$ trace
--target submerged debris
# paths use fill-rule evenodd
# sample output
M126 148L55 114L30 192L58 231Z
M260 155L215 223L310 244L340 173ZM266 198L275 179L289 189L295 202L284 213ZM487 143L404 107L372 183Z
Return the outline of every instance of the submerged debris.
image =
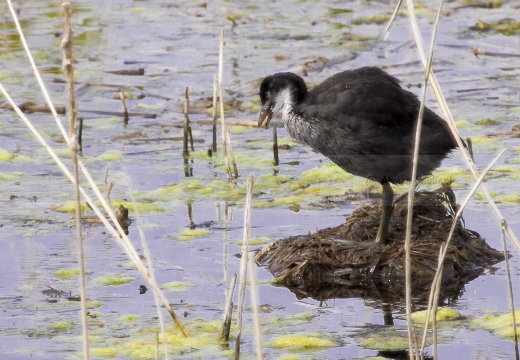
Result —
M71 294L71 291L68 292L56 289L48 285L45 285L48 289L40 291L47 297L46 301L50 303L56 303L60 300L73 301L80 301L80 296Z
M377 245L374 240L378 229L381 211L379 202L364 203L339 227L320 230L314 234L295 236L277 241L263 248L255 257L258 263L268 268L275 277L300 297L313 297L319 300L340 297L371 297L387 301L401 300L404 296L405 276L405 262L404 241L406 228L407 198L406 194L394 199L395 205L389 227L388 244L383 246ZM440 245L446 241L457 207L454 194L449 184L445 184L435 191L420 191L415 194L411 249L412 263L412 292L416 298L426 299L432 279L436 270ZM482 272L484 267L503 260L503 254L489 247L479 234L465 228L462 219L458 224L446 256L442 281L442 296L457 296L466 282L475 278Z

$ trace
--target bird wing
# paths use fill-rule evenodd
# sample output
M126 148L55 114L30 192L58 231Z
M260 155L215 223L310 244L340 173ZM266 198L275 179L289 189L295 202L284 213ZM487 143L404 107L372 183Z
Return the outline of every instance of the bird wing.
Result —
M403 129L412 128L416 118L419 102L415 95L401 88L397 79L378 68L372 67L365 67L359 69L347 71L334 75L309 92L303 104L299 109L303 114L305 118L315 118L322 122L328 122L342 128L346 128L357 134L369 133L376 129L385 132L389 136L396 131L402 134Z

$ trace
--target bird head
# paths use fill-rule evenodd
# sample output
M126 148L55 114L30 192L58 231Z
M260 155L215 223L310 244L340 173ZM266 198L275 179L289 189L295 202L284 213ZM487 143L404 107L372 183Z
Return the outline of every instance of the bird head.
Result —
M295 74L287 72L285 73L279 73L266 77L262 82L259 93L262 105L258 121L258 127L262 127L267 128L273 116L285 106L292 106L302 100L307 92L307 89L305 83L302 78Z

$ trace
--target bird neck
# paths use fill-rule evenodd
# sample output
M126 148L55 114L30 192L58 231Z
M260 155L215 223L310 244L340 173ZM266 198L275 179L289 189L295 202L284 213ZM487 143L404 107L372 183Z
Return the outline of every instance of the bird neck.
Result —
M309 143L308 139L307 139L305 134L314 134L316 133L311 123L303 118L295 109L293 103L286 103L283 108L282 118L284 126L290 136L298 141L305 143Z

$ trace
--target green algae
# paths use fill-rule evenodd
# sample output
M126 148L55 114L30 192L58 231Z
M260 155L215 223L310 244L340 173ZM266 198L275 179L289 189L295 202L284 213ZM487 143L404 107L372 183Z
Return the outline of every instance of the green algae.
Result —
M264 245L267 244L271 242L271 240L269 237L265 236L258 236L260 237L256 237L249 239L249 245L252 246ZM243 241L241 240L237 242L237 245L241 246L243 243Z
M134 314L126 314L128 315L123 315L120 317L123 322L135 322L140 320L142 318L138 315Z
M436 321L439 322L449 320L459 319L463 316L459 312L451 309L443 308L438 308L436 315ZM424 324L428 312L426 309L421 311L417 311L411 314L411 319L413 323L420 324Z
M52 210L60 212L70 213L74 213L76 210L76 202L74 201L69 201L67 202L57 206L53 207ZM80 204L80 208L83 213L87 208L88 208L86 204L86 203L81 202Z
M118 352L116 348L111 348L107 347L103 348L96 348L90 347L89 352L91 357L95 357L109 359L117 358Z
M99 156L99 160L100 159L106 162L114 162L120 160L122 157L122 155L120 151L116 150L108 150Z
M504 203L503 202L516 204L520 203L520 194L508 194L506 195L500 195L495 198L495 201Z
M300 182L306 184L312 184L328 182L346 182L355 176L345 171L335 164L330 162L319 167L308 170L301 173L300 178Z
M25 175L23 173L19 172L10 172L8 173L4 172L0 172L0 181L13 181L21 178Z
M507 36L511 36L516 35L520 33L520 21L516 21L510 18L506 18L493 22L488 23L479 19L474 26L470 27L470 30L481 32L489 32L494 31L502 34Z
M351 9L338 8L328 7L328 11L330 15L334 16L344 14L351 13L354 11Z
M364 17L352 19L352 21L351 21L353 25L374 24L378 24L378 25L387 23L390 19L391 16L388 14L377 14L373 15L368 15Z
M87 303L87 306L93 308L98 308L102 306L102 303L98 301L91 301Z
M510 312L502 315L488 315L472 319L470 323L473 328L481 328L486 330L503 339L510 340L514 340L513 316ZM514 314L514 320L518 325L520 322L520 310L516 310ZM520 336L520 326L517 326L517 336Z
M337 346L337 343L332 340L324 338L318 333L313 333L311 334L288 334L275 337L266 343L267 346L277 349L283 349L293 351L315 352L330 348Z
M207 229L184 229L180 231L179 230L178 236L177 234L179 240L184 241L190 241L195 239L198 238L206 236L211 233L211 231Z
M492 126L499 125L502 123L499 121L487 118L484 119L480 120L475 122L475 125L484 126Z
M165 283L161 285L161 288L166 291L177 292L184 292L190 289L193 285L193 284L185 282L174 281L174 282Z
M56 272L55 271L55 276L59 277L61 281L69 280L73 277L78 277L80 272L79 269L63 269Z
M379 337L368 337L364 339L360 342L360 346L364 348L375 350L386 351L396 351L403 350L408 348L408 339L403 337L397 336L393 336L383 337L377 336Z
M256 208L267 208L283 206L292 205L300 205L300 203L304 202L304 198L299 196L286 196L284 197L271 199L267 201L262 201L258 200L253 202L253 207Z
M60 321L51 325L50 329L53 331L64 332L71 330L74 326L74 325L72 322L68 321Z
M15 158L15 154L8 151L4 149L0 148L0 162L12 162Z
M105 286L117 286L129 284L131 282L136 279L134 277L118 275L116 274L106 274L106 275L95 278L95 282L99 283Z

